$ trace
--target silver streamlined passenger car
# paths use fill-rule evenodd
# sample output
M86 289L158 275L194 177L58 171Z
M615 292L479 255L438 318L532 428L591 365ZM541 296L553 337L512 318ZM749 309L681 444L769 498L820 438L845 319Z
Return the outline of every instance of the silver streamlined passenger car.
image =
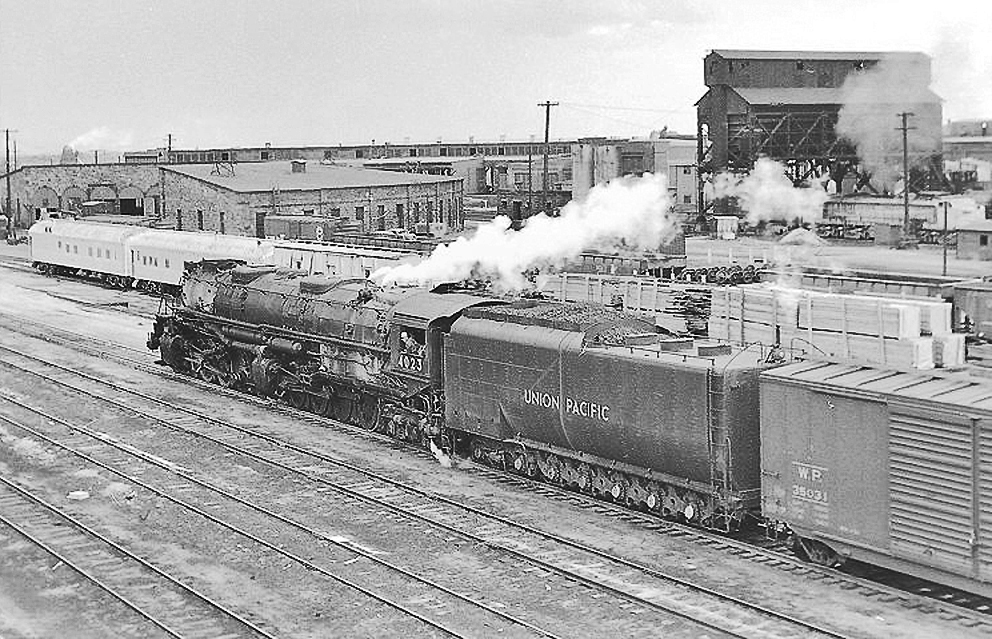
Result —
M141 227L54 219L45 219L34 224L29 231L31 260L34 266L43 272L54 274L82 274L114 285L123 286L129 285L131 276L130 265L127 260L127 243L130 238L148 230Z
M207 259L230 259L241 260L249 264L273 264L273 241L251 237L199 232L192 232L152 229L128 238L128 258L131 274L137 285L147 289L149 284L177 286L182 278L185 262L195 262Z

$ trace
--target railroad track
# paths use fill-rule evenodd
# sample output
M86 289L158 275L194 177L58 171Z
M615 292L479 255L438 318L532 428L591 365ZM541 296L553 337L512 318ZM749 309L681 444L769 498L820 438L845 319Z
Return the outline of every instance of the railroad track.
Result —
M541 589L567 593L575 584L582 587L582 596L598 600L601 609L607 596L613 624L623 624L618 637L654 636L659 627L667 627L674 637L684 623L715 636L780 637L805 636L842 637L846 635L711 590L626 559L418 489L336 459L304 449L248 427L200 413L132 389L125 389L84 373L2 345L3 365L48 381L94 401L103 402L187 436L205 440L226 450L289 473L306 482L297 488L298 500L319 504L323 491L335 492L334 504L340 509L349 501L356 512L377 513L374 518L386 517L437 530L449 546L456 537L467 547L482 548L510 568L498 581L518 584L523 598L518 607L527 612L527 601L545 608L554 602L540 603ZM77 424L68 423L4 394L2 399L112 447L119 445ZM545 636L555 636L554 632L516 618L506 619ZM328 542L327 536L311 529L307 531L317 540ZM188 481L195 481L190 470L178 472ZM137 454L130 446L120 445L124 453ZM374 555L363 555L367 560L376 561ZM539 589L533 587L535 570ZM574 636L575 628L564 634ZM11 362L12 354L20 363ZM207 483L195 478L202 487Z
M234 611L130 551L63 510L7 478L0 476L0 523L76 572L98 589L108 594L140 617L145 626L140 636L162 636L189 639L217 639L249 636L274 639L274 635L242 614Z
M918 609L969 628L979 627L992 632L992 602L976 595L889 571L855 565L860 575L806 563L796 558L783 546L756 536L743 539L730 538L639 512L517 475L463 461L460 471L484 477L488 481L536 492L551 499L626 522L668 537L688 541L784 571L805 576L814 581L835 584L840 588L858 591L870 598L898 602L908 609ZM134 358L93 345L96 340L39 322L22 322L17 325L8 324L9 328L18 332L83 351L170 379L208 389L212 392L287 414L298 420L373 440L379 445L426 458L430 455L421 449L360 428L298 410L283 404L211 385L151 363L147 352L120 344L112 344L115 350L132 353ZM38 326L38 331L27 331L27 325Z

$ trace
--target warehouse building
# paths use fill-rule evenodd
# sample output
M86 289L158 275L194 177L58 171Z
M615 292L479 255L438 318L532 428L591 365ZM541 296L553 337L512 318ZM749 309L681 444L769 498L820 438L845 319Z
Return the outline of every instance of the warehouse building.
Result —
M265 236L266 216L317 218L337 223L353 231L368 232L398 228L440 235L463 228L463 187L461 179L454 176L391 172L294 160L290 162L270 162L235 164L160 165L164 213L180 229L210 230L228 234Z

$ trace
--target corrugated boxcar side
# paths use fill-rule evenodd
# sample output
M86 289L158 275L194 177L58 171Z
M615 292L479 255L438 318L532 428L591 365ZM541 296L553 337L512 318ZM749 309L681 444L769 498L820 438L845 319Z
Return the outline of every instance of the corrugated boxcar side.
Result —
M801 534L815 533L882 549L888 546L889 493L888 478L888 409L883 402L865 400L820 390L765 375L761 379L760 401L762 480L762 504L764 515L772 520L785 521Z

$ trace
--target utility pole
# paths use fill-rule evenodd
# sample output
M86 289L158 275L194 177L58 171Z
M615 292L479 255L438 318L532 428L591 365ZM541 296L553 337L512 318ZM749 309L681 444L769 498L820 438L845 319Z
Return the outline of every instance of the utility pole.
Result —
M901 119L901 126L896 130L901 130L902 134L903 156L903 200L904 206L903 243L906 247L916 243L910 241L909 192L909 172L908 149L908 131L916 129L913 127L909 127L907 123L908 117L913 116L913 112L902 112L898 114Z
M944 215L943 222L943 232L942 236L943 254L943 262L942 275L947 276L947 263L948 241L948 208L950 204L946 199L939 204L942 206Z
M11 170L10 165L10 130L8 127L5 131L6 161L6 175L5 179L6 185L6 195L5 212L7 216L7 233L13 226L13 213L11 207L11 181L10 174Z
M533 175L532 166L532 158L533 136L531 136L530 144L528 146L528 184L527 188L528 192L528 207L527 214L529 218L533 214L533 198L532 179Z
M167 148L166 163L171 163L172 139L173 136L170 132L167 136Z
M548 166L549 144L550 116L550 108L553 106L558 106L558 102L546 101L537 105L545 109L545 132L543 152L543 180L542 199L541 203L543 212L547 215L548 211L547 195L548 197Z

